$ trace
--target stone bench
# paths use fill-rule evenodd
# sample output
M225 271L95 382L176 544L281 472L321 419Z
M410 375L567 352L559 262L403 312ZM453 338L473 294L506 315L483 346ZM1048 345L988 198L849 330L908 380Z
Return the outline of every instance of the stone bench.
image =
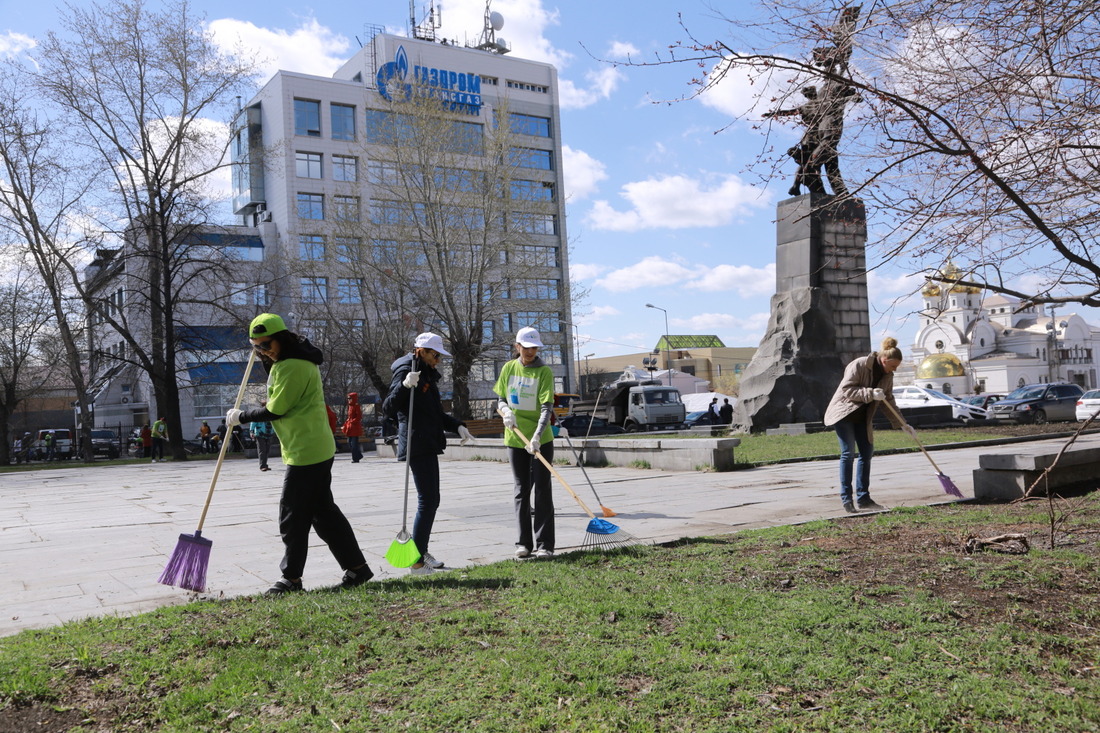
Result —
M1021 445L1018 452L1010 454L988 454L979 456L979 468L972 473L975 499L1000 500L1012 500L1022 497L1027 489L1037 480L1044 470L1053 465L1061 449L1061 445ZM1100 477L1100 447L1075 446L1068 449L1057 462L1056 466L1036 488L1037 495L1044 495L1047 487L1054 489L1079 482Z
M604 465L629 466L643 462L653 469L673 471L694 471L709 468L718 471L734 471L734 448L741 443L738 438L702 438L680 439L604 437L586 439L573 437L571 441L578 453L583 452L585 465L596 466ZM508 461L507 449L500 438L480 438L473 444L460 446L456 440L448 439L448 444L441 460L487 460ZM555 442L555 463L566 461L572 466L576 461L567 441L559 437ZM393 446L379 446L379 456L393 457Z

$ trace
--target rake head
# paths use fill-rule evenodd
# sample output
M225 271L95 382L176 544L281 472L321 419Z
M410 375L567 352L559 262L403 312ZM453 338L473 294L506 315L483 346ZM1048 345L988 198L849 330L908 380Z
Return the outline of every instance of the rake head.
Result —
M582 549L595 549L604 550L630 546L638 542L637 538L616 525L601 518L594 518L589 521L584 539L582 543Z

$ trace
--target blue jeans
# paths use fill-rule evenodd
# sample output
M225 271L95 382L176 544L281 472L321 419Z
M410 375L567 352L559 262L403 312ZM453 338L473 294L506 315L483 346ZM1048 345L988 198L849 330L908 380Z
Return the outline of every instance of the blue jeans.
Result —
M858 504L870 501L869 489L870 467L874 447L868 436L866 419L862 418L854 420L844 419L834 425L839 440L840 450L839 473L841 502L850 502L852 497L853 461L856 465L855 486L855 499Z
M421 554L428 554L428 547L436 515L440 502L440 484L438 454L414 455L409 462L409 469L414 480L418 498L417 510L413 524L412 538Z
M357 436L348 436L348 444L351 455L352 462L356 463L360 461L363 455L360 446L360 438Z

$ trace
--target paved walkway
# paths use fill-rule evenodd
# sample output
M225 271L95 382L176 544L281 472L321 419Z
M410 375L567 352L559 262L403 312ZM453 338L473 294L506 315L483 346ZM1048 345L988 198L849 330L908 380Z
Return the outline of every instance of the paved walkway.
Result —
M196 595L156 583L181 534L194 532L214 464L205 462L114 465L0 474L0 636L91 616L131 614L192 600ZM810 462L725 473L674 473L624 468L588 468L603 503L620 514L611 521L648 543L840 516L835 462ZM227 597L261 592L277 579L282 547L277 530L277 506L282 473L277 459L271 472L259 473L255 460L233 459L224 464L203 534L213 541L206 597ZM429 550L452 568L511 559L514 539L510 468L499 462L442 462L442 501ZM333 488L379 580L407 574L387 565L382 557L400 527L404 465L371 454L357 465L342 453L335 464ZM873 470L873 498L887 506L923 505L949 501L924 455L877 456ZM1015 445L936 451L934 460L967 496L973 495L971 475L980 453L1015 452ZM581 544L588 518L555 482L559 552ZM342 573L325 547L314 538L304 581L307 588L336 584ZM579 468L561 467L559 472L591 507L598 506ZM1100 435L1083 437L1081 443L1100 445Z

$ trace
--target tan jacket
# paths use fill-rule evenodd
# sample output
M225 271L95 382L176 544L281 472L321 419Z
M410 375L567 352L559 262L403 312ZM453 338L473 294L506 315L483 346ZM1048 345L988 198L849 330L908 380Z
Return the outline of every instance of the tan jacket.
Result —
M849 363L845 369L843 377L827 408L824 420L825 426L832 426L858 410L864 405L871 405L867 411L867 439L873 443L873 433L872 424L879 405L873 400L873 390L878 387L885 392L886 400L897 410L892 392L893 386L893 373L886 373L876 384L872 383L873 375L873 365L879 356L877 352L873 352L867 356L858 358ZM887 411L887 416L893 427L900 428L902 424L891 411Z

